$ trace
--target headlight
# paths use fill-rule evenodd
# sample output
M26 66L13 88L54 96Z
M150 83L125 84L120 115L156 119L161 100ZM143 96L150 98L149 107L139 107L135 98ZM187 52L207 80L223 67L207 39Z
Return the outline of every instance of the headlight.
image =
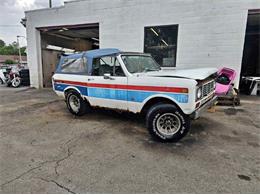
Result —
M202 97L202 87L199 87L197 90L196 98L199 99Z

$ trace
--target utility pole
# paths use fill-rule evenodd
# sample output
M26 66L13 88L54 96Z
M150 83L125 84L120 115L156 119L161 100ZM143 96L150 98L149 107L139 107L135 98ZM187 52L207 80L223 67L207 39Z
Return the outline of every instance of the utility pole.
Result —
M49 0L49 8L52 8L52 0Z
M17 36L17 43L19 54L19 63L20 65L22 60L21 57L21 53L20 49L19 38L21 36Z
M17 43L19 55L19 64L21 64L22 60L20 46L19 39L20 37L27 38L24 36L17 35Z

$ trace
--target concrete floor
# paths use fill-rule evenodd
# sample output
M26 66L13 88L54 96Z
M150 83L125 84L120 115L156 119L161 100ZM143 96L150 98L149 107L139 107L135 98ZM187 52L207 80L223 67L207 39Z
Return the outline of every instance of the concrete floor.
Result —
M143 119L138 116L126 114L121 115L115 112L99 110L80 118L72 116L67 110L63 101L58 99L56 95L50 90L38 90L22 88L17 89L2 87L0 89L0 141L0 177L1 193L260 193L260 97L243 97L242 106L235 109L226 107L218 107L216 113L207 113L200 119L192 122L192 129L187 137L177 144L163 144L152 141L143 123Z

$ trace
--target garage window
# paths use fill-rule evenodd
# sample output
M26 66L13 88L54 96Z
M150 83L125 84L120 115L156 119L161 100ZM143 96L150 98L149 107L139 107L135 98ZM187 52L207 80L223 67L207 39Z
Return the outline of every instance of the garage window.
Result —
M168 25L166 26L157 26L145 27L144 38L144 51L145 53L149 53L153 56L157 63L161 65L161 66L170 67L175 67L176 65L177 40L178 34L178 25Z
M72 58L68 58L64 59L63 64L61 66L61 72L66 73L85 73L87 72L86 65L87 60L84 56L83 58L78 58L74 59Z

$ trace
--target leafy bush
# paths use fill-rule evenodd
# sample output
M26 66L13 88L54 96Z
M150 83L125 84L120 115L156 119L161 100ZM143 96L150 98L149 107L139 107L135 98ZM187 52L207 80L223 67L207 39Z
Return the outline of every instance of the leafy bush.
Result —
M4 61L4 64L15 64L16 62L10 59L8 59Z

